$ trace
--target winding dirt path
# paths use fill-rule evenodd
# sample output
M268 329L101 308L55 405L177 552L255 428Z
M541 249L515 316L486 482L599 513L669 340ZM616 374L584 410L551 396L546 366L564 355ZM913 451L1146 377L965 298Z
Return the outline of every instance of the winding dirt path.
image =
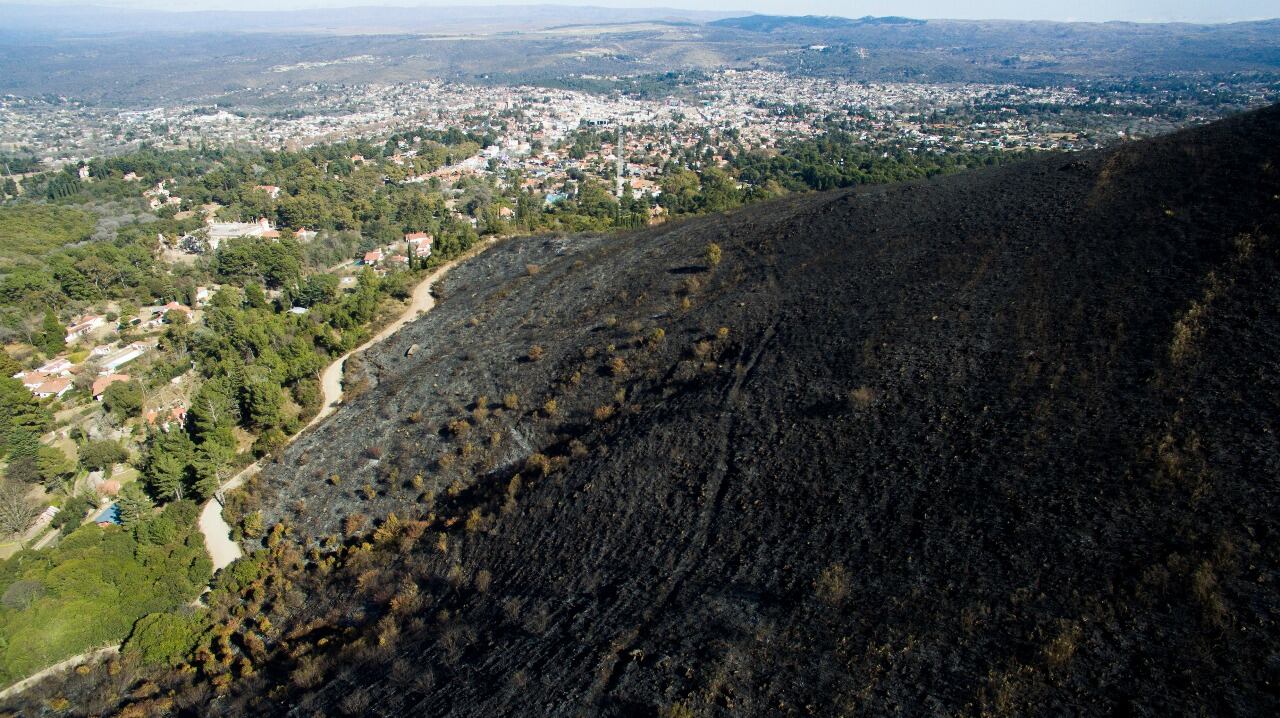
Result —
M0 700L5 699L22 691L47 677L95 660L119 653L119 646L109 646L96 649L71 657L31 675L11 685L0 692Z
M394 334L407 324L436 305L431 291L435 283L446 275L457 264L478 254L496 242L499 238L491 238L478 243L465 253L437 268L416 286L407 305L399 316L364 343L333 361L321 372L322 408L299 432L288 439L290 443L336 411L342 400L342 380L346 361L352 355L364 351ZM222 503L216 496L203 506L198 523L215 570L220 570L242 556L242 549L231 537L231 529L222 516ZM241 486L247 478L262 469L263 461L259 460L239 472L219 488L218 497Z

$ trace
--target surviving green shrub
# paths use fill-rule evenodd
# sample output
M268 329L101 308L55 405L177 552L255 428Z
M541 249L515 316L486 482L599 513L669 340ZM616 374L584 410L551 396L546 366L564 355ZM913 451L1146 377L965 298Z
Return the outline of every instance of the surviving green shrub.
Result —
M195 645L206 628L206 623L199 614L186 616L171 612L149 614L139 619L124 646L124 651L138 654L146 665L173 667L182 661Z

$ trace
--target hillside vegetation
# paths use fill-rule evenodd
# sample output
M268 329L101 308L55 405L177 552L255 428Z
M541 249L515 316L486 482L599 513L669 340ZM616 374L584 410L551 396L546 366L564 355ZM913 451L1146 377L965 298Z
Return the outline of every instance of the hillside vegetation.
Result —
M67 713L104 712L128 703L138 715L669 715L1269 715L1277 713L1277 555L1280 397L1280 107L1155 140L899 185L802 195L621 235L544 236L509 241L457 268L442 285L439 307L366 355L348 385L368 385L331 419L287 448L228 512L237 525L263 529L211 598L214 629L187 659L191 669L161 674L124 661L28 692L25 705L60 699Z
M73 208L55 205L19 205L0 208L0 269L43 255L65 245L89 239L95 227L94 217L87 212Z
M83 526L49 551L26 551L0 564L0 583L4 588L0 603L0 684L7 685L39 669L92 648L118 643L121 637L128 635L136 620L149 613L172 610L190 601L211 576L211 564L194 524L195 504L178 502L134 528Z

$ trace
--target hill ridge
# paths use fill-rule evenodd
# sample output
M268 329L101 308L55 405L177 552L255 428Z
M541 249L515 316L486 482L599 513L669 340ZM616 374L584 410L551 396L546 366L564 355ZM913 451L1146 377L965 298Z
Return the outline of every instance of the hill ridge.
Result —
M1273 714L1277 707L1277 611L1280 420L1280 105L1152 140L906 184L803 195L622 234L511 239L455 268L440 286L437 308L366 354L346 406L289 448L227 509L231 520L262 510L266 549L222 579L234 599L226 640L251 666L228 673L220 699L204 677L172 676L173 704L183 714L529 716L938 714Z

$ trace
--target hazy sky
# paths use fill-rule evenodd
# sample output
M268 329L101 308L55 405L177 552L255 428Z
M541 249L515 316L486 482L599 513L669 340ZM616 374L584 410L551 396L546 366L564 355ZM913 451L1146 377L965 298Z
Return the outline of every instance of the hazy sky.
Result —
M1019 19L1169 21L1214 22L1280 17L1280 0L1072 0L1049 3L1012 0L971 0L961 3L937 0L554 0L341 0L0 0L6 3L53 5L105 5L151 9L180 10L228 9L233 10L295 9L322 7L347 7L365 5L425 6L438 5L471 6L509 4L551 4L638 7L654 6L714 10L736 10L784 14L818 14L857 17L867 15L902 15L920 18L996 18Z

